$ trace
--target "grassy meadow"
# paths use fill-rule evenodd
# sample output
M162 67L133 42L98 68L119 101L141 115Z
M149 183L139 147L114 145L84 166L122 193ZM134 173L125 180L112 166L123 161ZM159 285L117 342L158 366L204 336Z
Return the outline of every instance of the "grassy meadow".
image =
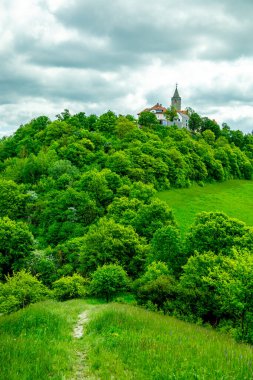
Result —
M126 380L145 380L149 379L166 380L172 379L181 380L206 379L211 380L226 380L233 379L244 380L253 378L253 347L237 343L227 336L209 329L187 323L165 316L128 305L110 304L101 312L95 314L88 326L85 341L88 340L89 352L88 356L90 369L101 380L111 379Z
M8 380L84 379L82 378L108 380L106 379L129 380L166 379L189 380L193 379L224 380L236 379L244 380L253 378L253 348L247 345L237 343L227 336L209 329L183 322L166 316L129 305L117 304L98 305L82 300L74 300L61 303L48 301L33 305L10 315L0 317L0 361L1 365L0 380ZM85 328L85 335L80 339L75 339L72 335L73 328L78 320L78 315L85 310L89 311L90 320Z
M209 184L205 184L203 188L195 184L191 188L183 189L173 189L166 191L159 192L157 195L160 199L166 201L173 210L182 232L185 233L193 222L196 214L202 211L224 211L228 216L233 217L245 222L248 226L253 226L253 181L241 180L230 180L225 182Z
M75 370L77 344L72 337L73 325L77 322L78 314L91 307L84 301L75 300L62 303L48 301L32 305L24 309L6 316L0 316L0 364L1 362L0 376L0 380L41 380L70 378Z

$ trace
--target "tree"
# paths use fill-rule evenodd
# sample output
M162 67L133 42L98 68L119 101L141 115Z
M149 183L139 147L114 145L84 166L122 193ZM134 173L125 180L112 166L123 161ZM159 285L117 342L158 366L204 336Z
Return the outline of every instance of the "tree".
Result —
M119 117L116 124L116 133L119 138L122 139L124 138L135 129L137 128L136 121L135 123L134 117L132 120L130 115L125 117L123 116L119 116Z
M114 112L113 112L109 110L109 111L101 115L98 119L96 123L96 130L97 130L103 133L114 133L116 128L117 117Z
M147 304L147 302L151 302L161 309L164 303L169 299L174 298L175 294L175 289L176 283L174 277L172 276L170 268L164 263L160 261L156 263L154 260L147 268L143 276L136 280L133 285L134 290L138 301L142 304Z
M229 218L225 213L219 212L203 212L198 214L192 227L191 227L187 237L186 243L188 248L188 253L193 254L195 250L201 253L211 251L215 253L222 252L229 255L232 247L242 247L252 249L253 247L253 230L245 225L245 223L233 218Z
M142 205L139 209L132 223L133 226L136 230L139 235L144 236L149 239L151 239L156 230L166 225L176 225L173 214L171 210L165 202L155 199L150 204L146 205Z
M87 286L87 279L83 278L82 276L77 274L73 274L72 276L61 277L61 278L53 282L52 286L53 288L54 295L57 300L64 301L70 299L84 297L87 295L86 284Z
M24 307L32 303L40 301L44 299L48 296L49 291L37 278L33 276L28 272L22 269L19 273L14 273L12 277L7 275L5 284L0 284L0 312L9 313Z
M64 111L59 114L56 115L57 119L60 121L68 121L69 118L70 120L71 116L70 111L68 109L64 109Z
M174 277L170 275L168 276L162 275L155 279L138 288L136 294L138 302L142 304L147 304L148 302L152 302L152 304L156 305L159 310L164 309L164 304L167 303L167 309L168 307L168 303L175 300L177 293L176 286L176 282Z
M175 107L173 106L169 107L168 107L164 113L167 121L168 123L168 121L173 122L177 116L177 111Z
M220 300L220 307L222 312L233 320L238 329L238 337L243 340L253 343L253 335L252 331L253 323L253 258L252 253L246 250L239 251L234 248L231 257L224 257L212 268L204 279L207 284L212 287Z
M166 263L159 261L153 261L152 263L148 265L145 272L137 281L139 284L143 285L151 281L153 281L160 277L161 276L167 276L171 275L171 270Z
M211 271L219 262L223 260L223 256L214 254L213 252L208 252L201 254L196 253L190 257L184 266L182 275L180 278L179 288L180 292L179 296L178 311L189 316L195 316L195 318L200 318L204 321L216 325L222 316L220 299L214 291L213 286L205 280Z
M215 120L212 120L206 117L205 117L203 118L202 119L201 132L204 132L206 130L210 130L214 133L216 138L218 138L221 134L221 130L218 124Z
M215 139L215 135L211 130L207 129L202 133L202 135L203 137L206 142L210 145L212 145L214 143Z
M139 117L138 122L141 126L150 126L157 125L159 123L154 113L153 113L149 111L145 111L141 113Z
M202 124L202 119L196 112L192 112L190 115L189 122L189 129L194 132L199 132L201 128Z
M95 295L101 297L105 298L108 303L113 297L122 292L126 290L129 284L129 280L125 271L121 266L114 264L109 264L98 268L92 275L92 279L90 285L90 292Z
M95 170L90 170L82 175L79 182L79 188L89 193L90 197L96 200L96 202L100 205L106 206L112 201L113 197L113 193L110 189L108 185L107 176L109 172L109 168L101 171Z
M97 267L105 264L114 263L118 263L127 270L129 274L136 276L138 272L142 269L145 260L146 250L145 241L141 240L137 234L131 226L124 226L111 219L101 218L97 225L92 225L83 240L82 251L80 255L80 261L81 269L84 274L88 274L96 270Z
M8 216L11 219L16 219L20 218L25 217L26 210L26 204L28 200L29 196L28 194L24 194L24 190L23 190L22 186L17 185L14 181L10 180L0 179L0 217Z
M161 261L167 264L169 268L172 268L173 272L179 274L181 267L185 262L184 256L182 253L182 247L181 238L178 230L175 226L169 225L159 229L155 232L151 241L151 250L150 261Z
M129 156L128 154L121 150L114 153L108 157L107 165L112 171L121 175L125 175L128 173L128 169L129 169L131 165L131 161Z
M7 217L3 217L5 218L0 218L0 240L1 244L0 251L0 278L3 278L3 276L13 272L19 270L24 267L25 261L31 253L34 247L34 241L33 236L25 223L12 221Z

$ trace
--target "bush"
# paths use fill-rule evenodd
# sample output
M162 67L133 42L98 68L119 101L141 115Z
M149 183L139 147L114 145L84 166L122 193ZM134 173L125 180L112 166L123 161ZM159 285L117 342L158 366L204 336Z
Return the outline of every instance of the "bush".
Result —
M146 304L150 302L155 305L156 305L159 310L164 310L164 303L167 302L168 304L168 300L172 301L176 298L177 292L176 286L176 282L173 276L161 275L157 279L150 281L144 285L139 288L136 293L137 301L142 304ZM166 308L167 310L167 305Z
M6 277L6 283L0 285L0 313L9 313L15 311L28 305L42 300L49 296L49 291L37 278L33 276L28 272L22 270L11 277L9 276Z
M114 264L104 265L103 267L99 267L92 275L92 280L90 286L91 293L95 295L104 297L108 303L114 296L115 296L123 291L127 289L129 281L126 273L122 267Z
M86 287L88 280L81 276L82 275L74 274L73 276L69 276L63 277L53 283L53 293L55 298L60 301L64 301L69 299L85 297L87 294Z

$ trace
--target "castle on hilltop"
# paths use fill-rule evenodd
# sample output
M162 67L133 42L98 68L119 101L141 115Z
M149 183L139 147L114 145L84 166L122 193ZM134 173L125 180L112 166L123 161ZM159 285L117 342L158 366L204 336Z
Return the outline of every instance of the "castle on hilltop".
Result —
M154 113L160 124L167 126L176 125L181 128L183 127L188 128L189 120L189 118L187 110L181 110L181 98L178 91L177 84L175 89L173 97L171 99L171 107L175 108L177 112L177 114L173 121L169 121L166 119L166 115L165 113L167 109L163 105L158 103L153 106L154 107L144 109L144 110L139 113L138 116L141 112L148 111Z

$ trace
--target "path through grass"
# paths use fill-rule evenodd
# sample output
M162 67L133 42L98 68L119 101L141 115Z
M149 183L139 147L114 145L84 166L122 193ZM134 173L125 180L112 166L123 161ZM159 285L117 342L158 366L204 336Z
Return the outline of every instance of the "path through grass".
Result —
M1 365L0 370L0 380L45 380L52 379L56 380L69 379L73 379L72 375L76 373L76 366L79 365L79 372L81 372L80 365L80 361L76 354L79 350L80 341L73 338L73 327L76 323L80 313L91 308L85 300L75 300L62 303L51 301L44 302L33 305L10 315L0 317L0 361ZM84 350L83 344L81 349Z
M183 233L185 233L194 220L196 214L202 211L222 211L229 215L243 221L248 225L253 226L253 181L239 180L231 180L226 182L211 184L206 184L202 187L195 185L187 189L174 189L158 193L158 197L162 200L166 201L172 209Z
M129 305L113 304L93 306L82 300L74 300L62 303L49 301L33 305L9 316L0 316L0 361L1 365L0 374L0 380L76 380L93 379L108 380L112 379L123 380L197 380L253 380L253 347L236 343L229 337L205 328L190 324L168 317ZM73 338L73 330L77 323L79 315L87 310L90 319L85 327L84 335L79 339Z

